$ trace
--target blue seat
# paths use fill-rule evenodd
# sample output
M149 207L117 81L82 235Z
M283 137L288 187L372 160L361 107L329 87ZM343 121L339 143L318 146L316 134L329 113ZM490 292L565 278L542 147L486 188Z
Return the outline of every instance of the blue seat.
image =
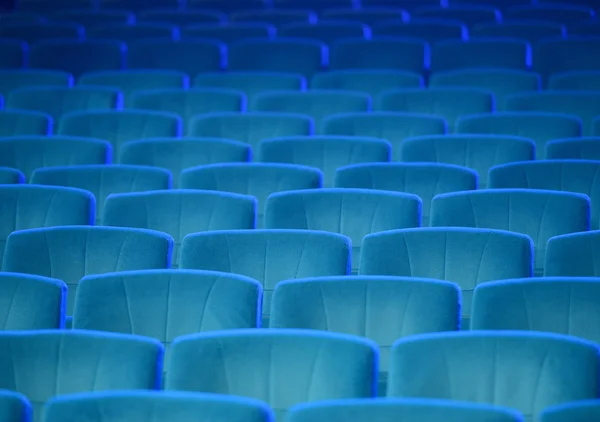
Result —
M68 285L67 315L72 315L77 286L81 278L87 275L123 271L170 268L173 240L168 234L149 230L109 227L77 226L56 227L15 231L7 239L2 271L17 272L54 278L64 281ZM32 254L39 256L39 260L26 259Z
M448 121L448 130L453 133L456 120L465 115L493 112L495 108L493 91L470 88L435 88L431 87L427 89L400 89L387 91L379 95L376 101L375 110L421 114L440 117Z
M547 4L543 3L531 5L516 6L507 10L504 16L508 19L517 19L552 22L568 26L573 24L577 24L594 17L594 11L589 7L581 6L567 2L560 4Z
M595 343L600 342L600 313L596 305L600 299L600 278L554 277L510 280L486 283L478 286L475 290L473 301L473 312L471 328L475 330L516 330L549 332L583 338Z
M249 144L253 149L259 145L261 140L286 136L303 136L312 135L314 131L314 122L309 116L293 113L263 112L250 112L246 113L232 112L223 112L197 116L190 121L188 128L188 136L224 138L235 140Z
M36 13L25 11L19 8L19 10L15 10L10 13L2 13L2 20L8 24L20 24L34 23L43 24L46 20L44 17Z
M292 39L275 39L271 40L261 39L252 39L234 43L229 46L228 67L230 71L261 71L284 72L296 72L308 78L315 73L326 68L328 59L328 48L323 44L314 40Z
M208 271L174 270L147 270L122 272L83 277L78 287L73 319L73 328L77 329L139 335L153 338L161 342L165 348L165 360L169 361L172 342L178 337L202 332L261 327L262 286L256 281L245 276ZM163 373L163 380L169 376Z
M376 138L341 136L314 136L312 137L301 137L279 138L264 141L260 143L258 156L261 162L281 163L301 165L318 168L323 172L323 186L327 188L334 187L334 180L337 169L347 165L363 163L389 162L391 154L391 143Z
M90 138L84 138L61 136L48 137L44 136L18 136L12 137L0 138L0 165L15 168L22 172L27 180L31 180L32 175L35 170L42 167L67 166L102 164L109 164L112 154L111 147L108 142Z
M594 160L600 160L600 137L589 137L585 138L574 138L562 139L546 143L546 159L571 159Z
M416 136L433 135L444 135L447 131L447 123L443 118L435 116L410 113L388 112L372 112L370 113L346 113L329 116L323 121L322 130L325 135L351 136L372 137L386 140L392 144L392 161L399 160L399 146L404 139Z
M477 135L467 134L465 135L449 135L423 136L405 139L400 145L399 154L401 161L416 163L428 162L450 164L470 168L476 171L479 177L479 188L487 187L489 169L499 164L535 160L535 145L533 141L522 137L502 135Z
M41 136L53 134L54 126L54 122L51 116L45 113L33 111L19 110L11 110L5 109L0 111L0 137L25 136Z
M527 189L540 189L580 193L588 196L591 201L591 229L596 230L600 228L600 185L597 181L600 171L600 161L578 160L543 160L524 163L511 163L490 168L489 179L489 187L500 189L520 188Z
M281 281L300 278L331 276L344 276L349 274L351 266L351 240L345 236L326 232L303 230L232 230L199 233L186 236L183 241L180 262L180 269L194 269L227 272L244 275L262 283L264 294L263 301L263 326L268 327L272 294L275 287Z
M533 240L535 247L535 275L543 275L547 241L552 237L564 234L586 231L590 229L590 198L586 195L567 192L527 189L489 189L478 191L462 192L438 195L432 200L431 217L431 225L438 227L473 227L514 231L527 235Z
M425 7L414 10L411 15L417 18L433 18L442 20L452 20L461 22L469 27L476 24L498 22L501 20L501 13L495 8L487 5L467 4L463 5L459 4L451 4L450 7L443 7L437 6Z
M369 338L379 346L380 354L378 386L379 396L385 396L387 379L389 351L393 342L400 338L423 333L458 330L460 323L460 290L456 284L434 280L418 278L377 276L343 276L341 277L319 277L282 282L276 286L271 307L271 321L270 328L288 328L330 331Z
M31 46L30 50L29 67L50 70L58 70L68 72L77 77L87 72L94 71L123 69L125 65L126 46L119 42L107 40L87 40L83 41L73 40L50 40L38 42Z
M574 37L567 39L558 38L545 40L538 43L533 50L533 70L541 74L546 79L552 74L561 72L574 71L581 71L600 70L600 37Z
M31 44L40 41L52 39L83 39L85 28L79 24L67 22L47 22L42 24L38 23L30 23L4 24L0 29L0 37L5 38L11 38L21 40Z
M268 163L226 163L194 167L183 171L180 178L180 186L184 189L195 189L228 192L253 196L258 200L257 217L257 227L262 228L264 211L267 198L273 193L284 191L307 189L317 189L322 187L323 175L320 170L310 167L284 164Z
M142 11L137 14L137 20L142 22L146 21L151 22L166 22L175 26L182 27L191 24L215 24L224 23L227 19L227 15L219 11L207 10L182 10L163 8L158 9L153 9Z
M273 38L276 30L274 26L263 22L229 22L225 23L211 24L205 23L199 24L187 25L181 28L181 35L183 39L195 39L203 38L217 40L223 43L228 44L251 38Z
M323 20L334 20L354 22L358 22L369 27L386 21L391 19L395 20L408 21L410 16L406 11L398 7L364 7L364 6L359 9L351 8L331 8L324 11L320 15ZM350 38L348 35L343 38Z
M472 331L470 332L425 334L397 341L392 347L388 396L393 397L434 398L498 405L517 410L524 415L524 421L536 421L543 410L549 406L598 397L595 371L599 364L598 349L595 344L568 336L544 333L526 333L515 331ZM547 384L539 384L540 379L548 380ZM542 362L553 362L550 366Z
M95 213L95 200L91 193L79 189L18 184L16 185L0 185L0 256L3 256L7 239L10 234L15 231L35 228L71 225L90 225L94 223ZM3 264L2 270L9 271Z
M247 100L245 94L241 91L225 89L209 88L199 88L187 89L177 88L175 89L163 89L141 90L136 92L130 97L132 108L145 110L174 113L182 117L185 125L191 121L194 116L204 114L219 112L242 112L246 111Z
M28 46L25 42L18 40L7 38L2 38L0 41L0 68L5 69L19 69L25 67L29 62Z
M14 168L6 167L0 167L0 184L18 184L25 183L25 175L19 170Z
M437 194L478 189L478 177L476 172L467 168L454 165L431 163L369 163L363 164L350 165L338 169L335 176L335 187L342 188L374 189L378 190L404 192L416 195L422 200L422 226L429 226L429 220L431 201Z
M475 25L470 29L469 34L471 38L516 38L525 40L531 44L534 44L546 38L562 38L566 33L566 29L563 25L556 23L544 21L539 21L511 19L511 20L499 23L484 23Z
M504 112L474 115L462 117L457 121L456 128L457 133L470 134L504 135L524 137L533 140L536 145L536 159L544 159L545 146L548 141L564 138L573 138L582 136L582 121L576 116L556 113L534 112Z
M60 71L39 70L31 69L5 69L0 71L0 95L7 96L12 91L18 89L36 86L57 86L68 87L73 85L73 78L69 73Z
M583 123L582 130L583 136L593 136L593 124L594 118L600 115L600 95L592 91L543 91L545 92L517 94L507 97L505 105L507 110L512 111L562 113L579 117Z
M520 70L500 69L472 69L470 70L459 70L444 72L440 72L432 74L429 81L429 86L433 88L464 88L488 90L494 94L495 100L495 109L504 111L505 99L508 95L519 93L539 90L541 86L541 80L540 76L534 73Z
M200 74L194 79L193 86L203 88L214 88L231 89L243 91L249 99L259 93L267 91L296 90L304 90L306 87L306 80L302 75L294 73L276 72L264 72L251 71L247 72L207 73Z
M298 330L263 330L249 329L191 335L180 338L173 343L171 358L168 364L167 390L181 390L241 396L263 400L270 405L277 421L282 421L290 407L298 403L343 398L369 398L376 394L376 372L378 355L375 344L368 340L346 335ZM224 382L221 373L226 366L235 383Z
M361 22L365 15L357 16L358 19L348 19L337 16L331 16L328 18L339 19L339 21L333 20L326 20L313 24L301 22L302 23L292 23L279 27L277 31L277 36L279 37L312 39L329 45L340 39L347 38L367 38L370 34L369 28Z
M140 40L129 45L127 61L128 69L169 69L185 73L192 77L203 72L213 72L225 70L227 62L227 49L225 44L214 40L186 39L178 41L153 39L155 40Z
M14 391L22 394L30 400L33 410L33 422L41 422L44 403L55 396L70 393L115 390L150 390L160 388L163 347L158 341L142 337L85 331L57 330L38 330L25 332L0 332L0 389Z
M415 195L405 193L360 189L333 189L314 189L275 193L269 196L266 202L265 213L265 229L297 229L325 231L342 234L349 237L352 242L352 272L357 274L361 246L365 236L374 233L389 230L417 227L421 225L422 200Z
M437 43L432 47L431 58L431 72L476 68L491 68L521 70L527 70L530 65L530 50L529 45L525 40L493 38L484 39L473 38L468 41L452 40Z
M229 15L229 19L234 22L265 22L277 27L288 24L297 22L316 23L317 19L317 15L311 10L305 8L297 9L282 9L266 8L261 10L252 10L254 9L241 10L234 12Z
M183 123L181 117L172 113L134 110L123 110L121 111L90 111L70 113L62 118L59 125L58 133L62 135L88 137L103 139L110 142L113 148L113 157L119 158L121 145L125 142L147 138L166 137L178 137L182 135Z
M571 71L552 74L549 79L548 84L548 89L560 91L600 91L600 69L595 71Z
M186 169L202 165L233 162L248 162L252 157L252 150L248 144L221 138L200 138L187 137L183 138L155 138L139 141L126 142L122 146L120 153L119 162L125 165L132 165L158 167L164 168L170 171L172 175L172 186L175 190L179 185L180 173Z
M119 391L113 392L70 394L60 396L50 400L46 406L46 415L45 422L79 422L83 417L90 422L117 422L119 418L124 417L130 422L143 422L154 419L175 422L188 422L201 415L206 421L215 422L224 422L232 419L238 419L247 422L272 422L272 411L267 405L259 401L232 397L186 392Z
M0 391L0 419L7 422L32 422L32 409L30 403L26 397L19 393L8 391Z
M417 73L403 71L385 70L364 70L342 70L318 73L314 75L310 83L311 89L322 90L345 90L363 92L369 95L373 98L385 91L398 88L417 88L425 86L422 76Z
M327 116L341 113L364 112L369 112L371 109L371 100L370 96L364 93L352 91L328 90L319 90L314 89L305 92L293 91L282 91L266 92L255 96L250 104L250 110L260 112L279 112L303 114L312 118L315 123L316 131L320 132L322 122Z
M0 319L4 322L0 326L0 331L40 330L51 329L60 329L65 327L67 287L62 281L44 277L6 272L0 272Z
M186 88L189 84L189 77L185 73L176 71L156 70L137 70L132 70L112 71L90 72L82 75L78 79L77 85L82 86L102 86L116 88L120 90L124 95L125 105L129 107L133 105L131 99L132 94L136 91L141 90L157 89L180 88Z
M442 420L446 422L522 422L523 420L519 413L511 409L488 405L444 400L404 398L404 399L387 398L381 399L331 400L313 404L302 404L294 407L289 411L288 422L359 422L367 420L374 422L410 422L414 421L429 422L436 422Z
M458 284L462 291L462 329L468 329L473 291L478 284L486 282L505 279L530 277L533 273L533 244L529 237L521 234L498 230L466 228L446 228L425 228L396 230L372 234L366 237L363 242L359 269L361 275L382 275L427 278L452 281Z
M171 188L171 175L166 169L151 167L119 165L73 165L71 166L42 168L34 171L31 182L38 185L59 186L83 189L92 193L96 200L96 224L100 226L103 222L103 212L106 199L110 194L162 190Z
M431 19L421 18L406 22L401 20L391 20L385 21L372 27L373 35L377 37L397 37L414 38L426 40L430 45L443 40L456 39L466 39L467 33L467 29L462 22L442 19Z
M596 399L594 400L586 400L564 404L547 408L540 416L540 422L567 422L571 421L586 422L595 422L600 416L600 400Z
M80 24L87 28L98 25L109 24L127 24L125 23L133 24L135 21L135 16L132 12L127 10L109 9L97 10L80 8L82 9L65 9L56 11L48 16L51 21L74 22Z
M61 117L69 113L74 112L93 110L108 110L121 108L123 103L122 95L116 88L94 87L78 87L31 87L18 89L11 92L7 99L6 106L9 108L34 111L46 113L51 116L57 123Z
M362 69L371 69L398 70L422 73L429 59L429 52L428 45L424 40L389 37L381 37L370 40L360 39L347 39L336 42L331 48L330 69L335 70Z
M591 231L589 232L575 233L556 236L548 240L544 275L548 277L600 277L600 269L597 258L600 249L600 231Z
M147 192L112 194L106 200L103 215L103 222L104 226L126 227L155 230L166 233L172 236L175 242L173 254L173 267L177 267L179 260L179 252L181 243L186 235L205 231L247 229L254 229L256 224L257 201L254 197L230 193L210 191L192 190L154 190Z
M172 40L178 38L178 27L165 22L143 22L138 22L134 25L118 23L95 25L87 31L86 35L88 39L100 39L120 41L126 44L146 39L161 39Z

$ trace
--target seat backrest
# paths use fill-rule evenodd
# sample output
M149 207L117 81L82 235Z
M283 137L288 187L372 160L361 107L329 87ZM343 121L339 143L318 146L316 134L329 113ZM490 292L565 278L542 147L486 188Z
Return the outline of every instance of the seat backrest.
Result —
M54 122L51 116L45 113L35 111L17 110L11 110L5 109L0 112L0 137L25 136L42 136L51 135L54 129Z
M8 167L0 167L0 184L20 184L25 183L25 175L19 170L14 168Z
M227 62L227 46L221 42L209 39L186 39L178 41L173 41L169 39L149 39L129 43L127 63L129 69L155 69L159 70L168 69L185 73L192 77L203 72L217 72L225 69Z
M507 110L514 111L531 111L557 113L563 113L579 117L582 121L583 136L593 136L593 121L600 113L600 94L594 91L542 91L544 92L516 94L507 97L505 105Z
M172 176L172 186L175 190L179 185L180 173L186 169L202 165L232 162L248 162L252 157L252 151L249 145L240 142L218 138L157 138L140 141L133 141L124 143L120 152L119 162L126 165L133 165L159 167L169 170Z
M527 236L506 231L468 228L420 228L391 231L369 235L364 239L359 269L361 275L382 275L429 278L452 281L458 284L462 291L462 314L465 322L470 315L471 301L474 288L481 283L503 279L531 277L533 273L532 263L533 257L533 247L531 239Z
M263 163L228 163L194 167L183 171L180 178L181 188L186 189L212 190L242 194L256 197L258 201L257 216L257 227L262 227L265 207L267 198L273 193L284 191L307 189L317 189L322 187L323 174L320 170L310 167L287 164Z
M127 227L156 230L170 235L174 238L173 262L172 266L176 268L179 261L179 252L181 243L186 235L199 232L217 230L254 229L256 224L257 200L250 196L223 192L192 190L166 190L133 193L115 194L108 196L103 212L103 222L105 226Z
M340 276L349 274L351 266L351 240L345 236L332 233L304 230L234 230L198 233L186 236L183 241L180 262L180 269L198 269L227 272L244 275L259 281L264 289L263 322L268 322L272 293L277 283L286 280L299 278L329 276Z
M194 80L194 87L211 88L223 88L239 90L244 92L249 99L258 93L266 91L291 90L302 90L306 88L306 79L301 75L297 73L275 72L266 72L248 71L250 72L205 73L199 74Z
M489 171L489 187L500 189L512 188L539 189L581 193L587 195L591 201L591 230L596 230L600 228L600 180L597 181L600 171L600 161L580 160L543 160L519 163L511 163L494 167Z
M57 329L65 328L67 286L62 281L38 276L4 272L0 272L0 319L4 322L0 327L2 331Z
M465 135L424 136L405 139L400 145L400 156L402 161L415 163L430 162L455 165L474 169L478 174L481 189L487 187L489 169L496 165L513 162L527 161L535 159L535 145L533 141L522 137L503 135L486 135L464 134Z
M0 389L15 391L24 395L30 400L33 408L33 422L41 422L44 403L52 397L68 393L114 390L151 390L160 388L162 370L163 348L158 341L144 337L73 330L43 330L23 332L0 332Z
M575 233L556 236L548 240L544 274L545 276L600 277L600 268L597 257L600 250L600 231L591 231L589 232Z
M341 113L360 112L369 112L371 109L371 100L370 96L364 93L351 91L331 90L319 90L313 89L305 92L291 91L268 92L256 95L250 103L250 109L255 111L270 112L282 112L303 114L309 116L314 120L317 132L321 132L321 126L323 119L330 115Z
M442 420L446 422L522 422L522 418L519 413L511 409L477 403L459 403L447 400L405 398L399 399L386 397L385 399L374 399L334 400L311 404L303 404L293 407L290 411L287 421L294 422L357 422L368 420L375 422L384 422L390 420L397 422L428 421Z
M121 111L95 111L77 112L66 115L60 121L58 133L62 135L90 137L107 140L113 147L114 157L118 157L121 145L125 142L147 138L166 137L181 137L183 123L181 117L171 113L134 110L123 110Z
M272 407L277 420L283 420L288 408L298 403L338 398L368 398L376 394L377 361L378 357L376 345L368 340L346 335L298 330L255 330L250 329L208 333L183 337L174 342L170 361L167 366L169 374L166 385L166 390L182 390L242 396L263 400ZM220 375L225 367L235 379L235 383L224 382ZM245 359L239 358L241 352Z
M297 229L325 231L342 234L349 237L352 241L353 254L352 265L353 272L357 272L362 241L366 235L389 230L417 227L421 226L421 215L422 201L415 195L405 193L360 189L316 189L277 193L270 195L266 203L265 220L265 229Z
M219 272L182 270L148 270L144 271L132 271L84 277L78 287L73 319L73 328L78 329L140 335L158 340L164 345L166 361L170 356L172 343L177 337L201 332L260 327L261 320L262 288L258 282L247 277Z
M417 73L405 71L381 70L362 70L341 70L326 72L322 72L314 75L310 82L311 89L335 90L347 90L363 92L372 96L373 98L385 91L398 88L417 88L425 86L422 76Z
M295 137L274 139L261 142L258 153L260 161L303 165L318 168L323 172L323 186L327 188L334 187L334 180L337 169L351 164L385 162L390 160L392 147L389 142L376 138L341 136L314 136L312 137Z
M7 240L3 263L3 271L23 273L55 278L64 281L69 289L67 308L67 314L71 316L74 303L77 285L82 277L93 274L101 274L120 271L170 268L173 240L169 235L150 230L108 227L99 227L85 226L81 227L69 226L40 229L23 230L12 233ZM40 258L32 261L26 258L32 254Z
M95 200L92 194L84 190L69 188L20 184L18 185L8 185L0 186L0 256L3 255L7 238L14 231L34 228L71 225L90 225L94 223L95 215ZM3 271L9 271L3 265Z
M459 119L456 125L456 132L466 134L488 134L518 136L533 140L536 144L536 159L544 159L545 145L548 141L564 138L580 137L582 133L582 120L576 116L556 113L532 112L501 112L466 116Z
M593 160L600 160L600 137L589 137L585 138L570 138L553 141L546 144L546 159L570 159Z
M433 135L441 135L447 133L448 124L443 118L435 116L411 113L389 112L372 112L370 113L346 113L330 116L323 121L323 133L327 135L361 136L378 138L386 140L392 144L392 161L399 161L399 146L404 139L416 136Z
M541 414L540 419L541 422L567 422L576 420L582 422L593 422L600 417L600 401L596 399L594 400L587 400L549 407Z
M41 185L60 186L84 189L94 194L96 201L96 225L102 225L103 212L106 199L110 194L171 189L171 175L167 170L159 168L140 166L114 165L85 165L79 166L52 167L39 169L33 172L32 183Z
M586 195L567 192L527 189L488 189L486 190L454 193L439 195L432 200L430 225L440 227L473 227L506 230L528 235L533 240L535 247L535 274L542 275L547 243L550 238L558 235L590 230L590 198Z
M431 87L425 90L420 88L390 90L379 95L375 104L375 110L423 114L441 117L447 121L449 131L453 133L456 120L465 115L493 112L495 108L493 91L471 88L448 87L450 88Z
M116 70L123 69L125 64L126 46L120 42L108 40L49 40L38 42L31 46L30 50L29 67L38 69L59 70L71 73L74 77L78 77L84 73L91 71L110 70Z
M0 391L0 419L7 422L31 422L32 418L32 409L28 399L24 396L22 394L10 391Z
M46 70L26 69L6 69L0 71L0 94L6 96L13 90L29 87L38 86L61 86L65 87L73 85L73 76L66 72ZM7 16L4 14L3 19Z
M573 401L596 398L598 394L597 374L599 363L597 346L593 343L567 336L545 333L510 331L469 331L471 332L426 334L397 341L392 348L388 396L396 397L432 398L485 403L513 408L523 414L525 422L538 421L540 413L547 407ZM541 378L548 380L548 384L538 385ZM550 366L542 362L553 362Z
M43 136L19 136L0 139L0 166L6 166L18 169L23 172L27 180L31 180L33 172L37 169L58 166L69 166L103 164L109 164L112 156L111 146L108 142L94 139L62 136L47 137Z
M312 135L314 131L314 121L308 116L303 114L271 112L250 112L246 113L232 112L223 112L197 116L190 121L188 128L188 136L211 137L232 139L249 144L252 148L256 148L261 140L286 136L305 136Z
M45 422L77 422L85 418L90 422L117 422L119 418L125 417L129 422L143 422L154 419L165 420L172 422L186 422L197 418L200 413L206 418L216 421L225 420L233 418L251 422L270 422L272 418L272 411L267 405L257 400L197 393L165 391L120 391L115 392L68 394L51 399L46 406Z
M459 191L473 190L478 188L478 177L476 172L470 169L453 165L432 163L370 163L346 166L338 169L336 173L335 188L346 188L371 189L410 193L418 196L422 201L422 226L429 226L431 200L438 194Z
M595 343L600 342L600 314L596 305L600 299L600 278L551 277L511 280L487 283L478 286L475 290L473 301L473 312L471 330L517 330L550 332L583 338Z
M301 74L305 77L309 77L326 67L328 56L328 49L325 44L317 41L301 39L275 39L271 40L257 39L251 39L230 44L228 51L228 69L234 71L260 71L293 72ZM265 55L266 50L269 54Z

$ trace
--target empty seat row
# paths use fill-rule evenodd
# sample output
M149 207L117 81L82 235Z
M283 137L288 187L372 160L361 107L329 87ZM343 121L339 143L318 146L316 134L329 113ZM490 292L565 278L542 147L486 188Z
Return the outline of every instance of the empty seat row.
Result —
M453 40L437 43L432 46L430 56L428 44L420 39L385 37L371 40L345 39L334 44L330 51L324 43L302 39L247 40L234 43L229 46L217 41L192 39L178 41L166 40L151 40L132 42L129 46L109 39L80 41L56 39L34 43L28 48L26 42L3 38L0 43L1 57L0 68L20 68L25 67L66 71L78 76L89 71L132 69L168 69L181 71L193 75L203 72L214 72L226 69L234 71L265 71L294 72L309 77L322 70L359 69L386 69L411 71L420 73L429 68L433 71L443 71L467 68L494 68L525 70L533 65L533 70L547 77L553 73L581 70L600 70L600 62L596 59L600 44L600 38L584 38L548 40L535 46L532 59L530 45L526 41L511 39L474 39L469 41Z
M466 333L435 333L409 337L396 341L390 350L389 397L453 400L503 406L528 416L526 420L535 420L545 408L575 401L596 399L598 395L595 374L599 363L597 345L569 336L540 333L474 331ZM166 390L238 396L260 400L270 406L275 420L284 420L294 405L326 400L371 398L377 394L377 347L372 341L353 336L304 330L255 330L249 329L211 332L181 337L173 342L167 361ZM30 400L34 421L40 421L54 411L61 421L60 403L68 398L53 397L65 394L126 390L155 390L161 387L164 348L158 341L137 336L86 331L0 332L0 353L7 358L0 360L0 388L22 394ZM126 415L138 408L117 406L111 410L106 408L106 416L116 413ZM518 371L522 394L514 396L514 371ZM78 420L89 411L84 404L70 420ZM239 411L240 418L243 413L231 403L227 410L228 420ZM538 377L546 378L553 385L536 388ZM10 405L18 415L15 401L3 404L2 410ZM553 365L539 367L545 359L552 359ZM93 415L105 414L93 404ZM44 413L44 406L51 398L59 405L50 404ZM68 415L69 406L65 404L62 409ZM23 406L24 398L19 396L18 404ZM269 412L263 404L259 412Z

